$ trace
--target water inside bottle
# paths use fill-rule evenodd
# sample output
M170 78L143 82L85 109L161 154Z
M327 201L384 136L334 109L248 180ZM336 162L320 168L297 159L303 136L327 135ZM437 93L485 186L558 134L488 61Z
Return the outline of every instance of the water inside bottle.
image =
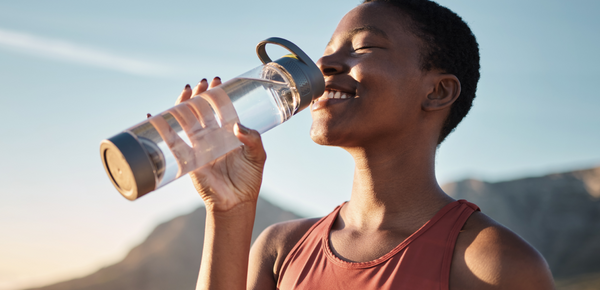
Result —
M155 172L157 188L160 187L242 145L233 133L233 125L238 122L249 128L254 129L262 133L280 124L290 118L298 107L297 92L283 81L248 78L236 78L176 106L158 115L151 117L141 124L128 130L135 135L146 150L152 162Z
M296 111L299 101L294 87L290 87L285 81L257 79L253 78L235 78L222 85L223 89L227 92L237 112L241 123L245 126L263 133L289 119Z

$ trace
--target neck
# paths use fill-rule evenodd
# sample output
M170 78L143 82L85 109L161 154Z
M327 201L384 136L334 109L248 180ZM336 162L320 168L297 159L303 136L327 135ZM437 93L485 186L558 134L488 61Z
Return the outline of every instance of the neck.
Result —
M389 146L390 142L383 142L382 147L372 143L368 148L345 148L353 157L355 161L355 168L352 192L350 201L344 208L345 221L358 227L371 228L406 227L410 225L421 225L432 217L440 208L454 200L446 195L439 186L435 177L435 146L429 148L421 145L433 143L413 141L415 142L408 142L409 146Z

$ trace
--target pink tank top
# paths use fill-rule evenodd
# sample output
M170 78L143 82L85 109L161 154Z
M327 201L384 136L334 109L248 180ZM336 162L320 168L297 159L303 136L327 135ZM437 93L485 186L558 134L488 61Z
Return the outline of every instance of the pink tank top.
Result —
M373 289L447 290L449 286L449 274L455 243L459 233L467 219L474 211L479 210L477 206L464 200L458 200L445 206L430 220L414 233L387 254L373 261L356 263L342 260L333 254L329 245L329 234L331 227L339 213L341 206L312 226L289 253L282 266L277 285L277 289L285 290L290 289L330 290L339 289L358 289L362 290Z

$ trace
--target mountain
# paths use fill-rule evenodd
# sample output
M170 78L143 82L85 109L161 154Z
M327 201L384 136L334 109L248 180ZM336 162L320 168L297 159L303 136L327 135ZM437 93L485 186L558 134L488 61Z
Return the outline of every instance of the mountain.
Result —
M180 289L195 289L196 282L201 258L205 219L205 207L201 207L186 215L180 216L157 226L144 242L132 249L122 261L102 269L88 276L35 289L40 290L153 290ZM275 223L300 218L295 214L277 207L263 199L259 199L253 233L253 240L268 226Z
M562 279L556 281L556 286L558 290L596 290L600 289L600 272L596 272L598 273L578 275L573 277Z
M478 205L484 213L514 231L535 247L546 259L556 280L591 273L600 272L600 167L597 168L496 183L489 183L476 180L466 180L445 185L442 189L455 198L468 200Z
M444 185L444 190L455 198L468 200L478 205L485 213L514 231L538 249L547 260L560 290L583 290L600 289L600 167L591 169L494 183L490 183L471 179ZM41 290L132 290L194 289L200 262L204 227L205 211L202 207L187 215L181 216L158 226L143 243L133 249L121 262L102 269L88 276L36 289ZM254 227L253 240L266 226L278 222L298 218L295 214L281 209L260 198Z

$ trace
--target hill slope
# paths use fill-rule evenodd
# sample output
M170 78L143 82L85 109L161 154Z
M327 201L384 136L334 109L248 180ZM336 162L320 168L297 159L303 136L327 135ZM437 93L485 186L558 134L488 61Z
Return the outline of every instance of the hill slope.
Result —
M600 289L600 168L494 183L489 183L476 180L466 180L445 185L444 190L455 198L468 200L480 206L482 211L519 234L540 251L547 260L557 281L557 288L563 290L577 290ZM204 227L205 209L201 207L190 214L178 217L157 227L143 243L131 250L123 261L100 270L88 276L36 289L41 290L131 290L194 289L200 262ZM253 239L270 224L299 217L292 213L281 209L261 199L258 206Z
M205 215L205 208L201 207L189 214L177 217L156 227L144 242L132 249L124 259L120 262L102 269L88 276L35 289L40 290L133 290L195 289L196 282L202 253ZM259 199L253 234L253 241L267 226L279 222L299 218L296 214L278 208L263 199Z
M483 212L514 231L534 246L547 260L555 278L561 279L587 273L600 272L600 167L598 168L497 183L488 183L475 180L469 180L448 184L443 187L448 194L458 199L466 199L478 205Z

